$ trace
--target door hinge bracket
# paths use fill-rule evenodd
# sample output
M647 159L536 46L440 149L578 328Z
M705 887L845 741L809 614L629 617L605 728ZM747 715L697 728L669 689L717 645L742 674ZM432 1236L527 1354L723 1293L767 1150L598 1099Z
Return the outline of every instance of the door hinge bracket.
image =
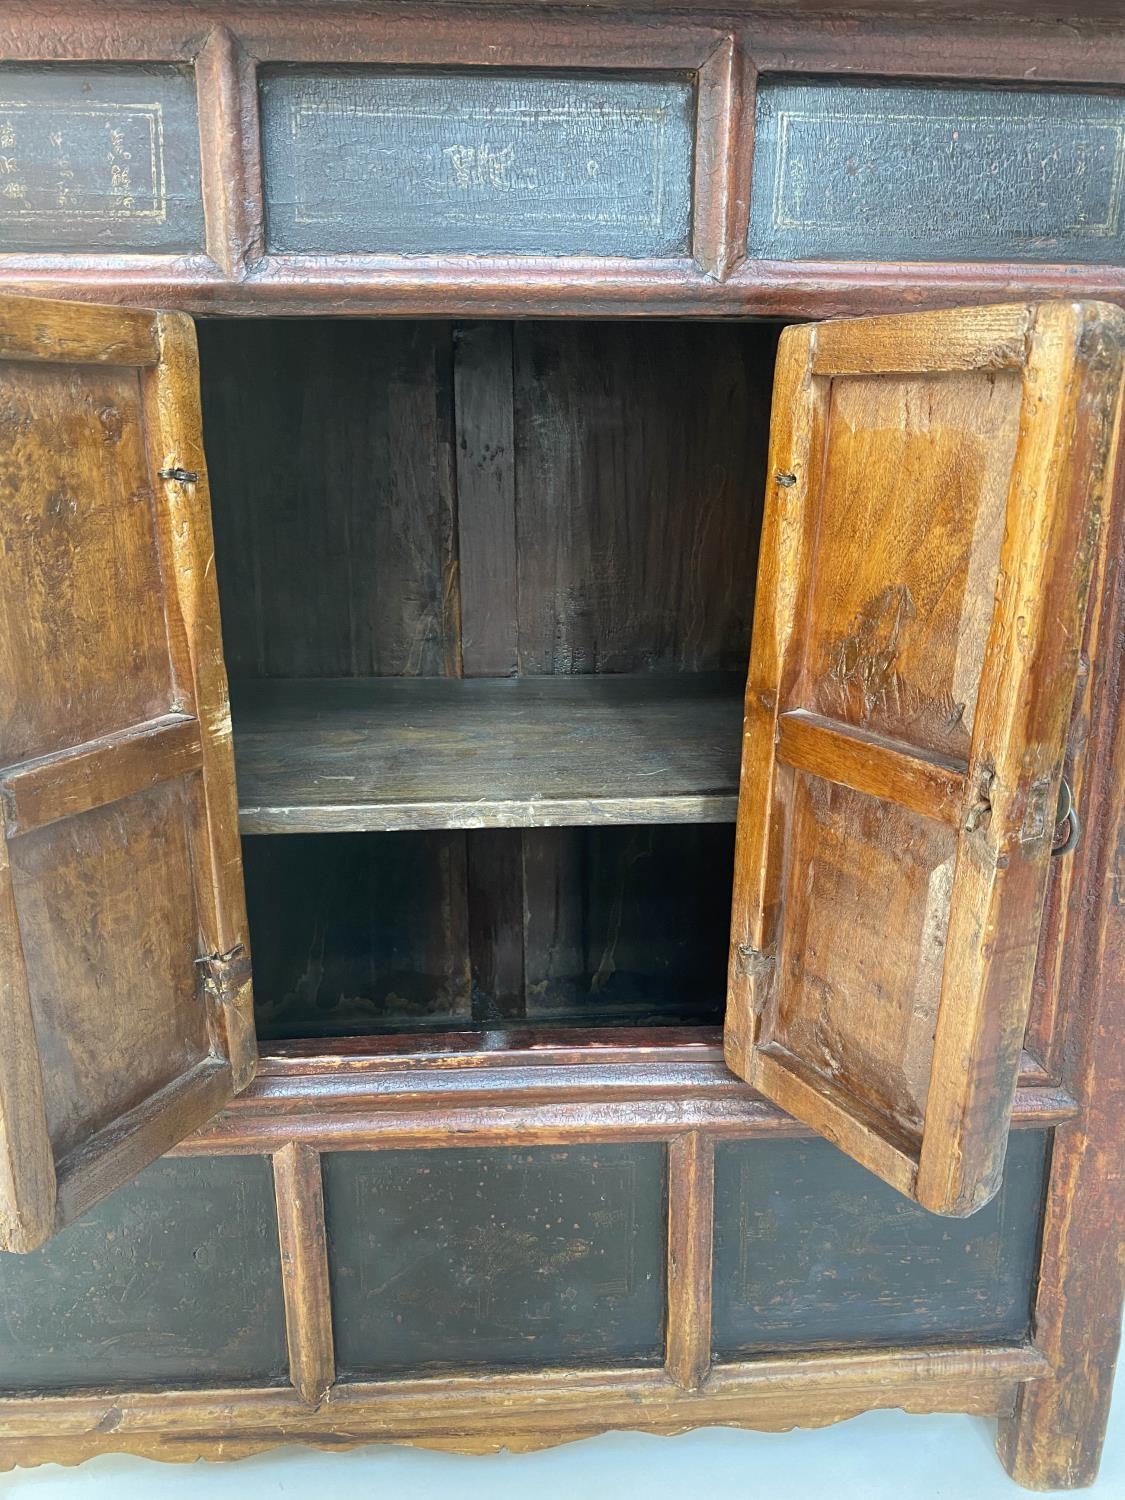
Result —
M242 988L250 977L250 957L243 944L239 944L225 953L205 956L195 961L200 974L204 990L213 1000L222 1005L229 1005L237 999Z
M198 472L187 470L179 466L159 470L157 474L160 478L186 484L189 483L193 484L198 482L199 476Z
M752 1004L755 1014L762 1015L773 980L775 969L775 955L769 951L758 950L747 944L740 944L736 946L735 974L750 981Z
M988 825L992 812L991 793L995 775L991 768L983 767L980 771L976 795L966 814L963 826L965 832L970 833Z

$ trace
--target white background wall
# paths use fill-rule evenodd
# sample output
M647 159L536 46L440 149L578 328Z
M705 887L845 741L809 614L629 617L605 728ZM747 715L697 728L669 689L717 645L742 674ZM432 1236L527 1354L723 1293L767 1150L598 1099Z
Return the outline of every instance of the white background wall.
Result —
M230 1464L167 1465L107 1455L72 1471L51 1466L0 1476L0 1497L36 1500L274 1500L499 1500L735 1500L995 1500L1017 1500L1023 1492L1010 1482L992 1451L993 1424L967 1416L913 1417L897 1412L874 1412L827 1429L765 1435L718 1428L667 1439L636 1434L616 1434L538 1453L470 1458L387 1446L333 1454L291 1448ZM1096 1500L1125 1500L1125 1377L1119 1374L1115 1409L1099 1482L1084 1494Z

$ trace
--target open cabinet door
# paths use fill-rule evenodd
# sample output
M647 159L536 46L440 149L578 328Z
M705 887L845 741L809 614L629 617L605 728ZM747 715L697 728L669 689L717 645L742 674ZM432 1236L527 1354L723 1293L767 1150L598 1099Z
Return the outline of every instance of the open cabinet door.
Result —
M0 767L0 1246L31 1250L207 1119L253 1075L256 1059L227 687L221 649L208 493L203 464L194 327L181 316L4 296L0 301Z
M1097 529L1113 466L1120 412L1125 315L1108 305L1057 303L850 320L788 329L782 337L775 381L767 500L745 716L726 1032L726 1059L736 1073L889 1183L934 1212L964 1216L984 1204L999 1187L1027 1014Z

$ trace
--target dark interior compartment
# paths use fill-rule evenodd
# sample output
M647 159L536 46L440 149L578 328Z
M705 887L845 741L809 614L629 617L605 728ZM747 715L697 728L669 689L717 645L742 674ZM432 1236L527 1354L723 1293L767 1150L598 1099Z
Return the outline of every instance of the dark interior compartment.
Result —
M267 320L201 323L202 385L226 656L232 691L259 1027L263 1038L525 1025L715 1024L722 1016L742 687L752 620L776 327L764 324ZM519 677L559 683L536 693L493 691L488 683Z

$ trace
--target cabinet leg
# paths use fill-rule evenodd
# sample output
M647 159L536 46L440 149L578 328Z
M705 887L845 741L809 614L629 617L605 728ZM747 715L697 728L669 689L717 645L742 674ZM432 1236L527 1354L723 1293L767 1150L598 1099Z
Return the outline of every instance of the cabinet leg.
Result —
M1039 1282L1033 1324L1036 1343L1052 1364L1053 1375L1021 1386L1012 1416L1001 1419L997 1440L998 1454L1014 1481L1032 1490L1080 1488L1095 1481L1106 1429L1120 1336L1125 1258L1121 1257L1122 1231L1121 1205L1125 1171L1116 1121L1102 1120L1092 1136L1090 1118L1056 1132L1046 1210Z
M1037 1380L1022 1387L1012 1416L1001 1419L997 1439L997 1452L1006 1469L1015 1482L1031 1490L1077 1489L1090 1485L1096 1480L1106 1429L1112 1384L1112 1367L1106 1376L1093 1381L1085 1371L1068 1377Z

